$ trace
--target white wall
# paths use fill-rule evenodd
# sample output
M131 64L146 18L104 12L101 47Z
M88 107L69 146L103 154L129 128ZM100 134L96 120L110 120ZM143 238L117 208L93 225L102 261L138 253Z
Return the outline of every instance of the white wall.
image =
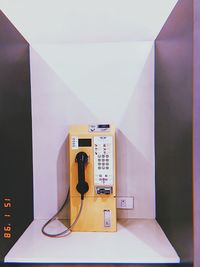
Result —
M34 191L34 208L35 218L49 218L61 204L65 197L67 189L67 147L66 142L68 125L78 123L89 123L110 122L115 124L117 128L117 154L118 196L134 196L135 202L135 210L126 212L120 211L118 217L155 218L155 213L154 140L154 42L111 43L75 45L34 45L31 49L31 70L32 104L33 136Z
M155 40L155 39L177 1L178 0L100 0L41 0L28 1L26 0L0 0L0 7L2 10L20 31L30 44L41 43L49 44L52 43L57 44L65 43L96 42L117 42L141 40Z

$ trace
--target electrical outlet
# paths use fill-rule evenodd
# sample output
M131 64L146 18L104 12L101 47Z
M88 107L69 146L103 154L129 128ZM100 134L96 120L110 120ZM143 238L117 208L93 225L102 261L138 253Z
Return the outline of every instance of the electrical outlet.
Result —
M134 207L134 198L132 197L117 197L117 208L122 209L133 209Z

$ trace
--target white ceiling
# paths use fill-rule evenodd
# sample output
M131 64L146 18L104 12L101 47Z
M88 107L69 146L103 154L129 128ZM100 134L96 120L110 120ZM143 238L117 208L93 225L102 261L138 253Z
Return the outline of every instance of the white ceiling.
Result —
M93 42L118 42L154 40L161 29L170 13L178 0L89 0L31 0L0 0L0 8L28 41L32 44L37 43L46 43L50 44Z

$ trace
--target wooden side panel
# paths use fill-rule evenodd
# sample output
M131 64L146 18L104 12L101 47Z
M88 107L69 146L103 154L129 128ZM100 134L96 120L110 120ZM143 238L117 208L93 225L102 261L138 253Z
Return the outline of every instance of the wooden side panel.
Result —
M200 209L200 154L200 77L199 73L200 69L200 0L195 0L194 3L194 90L193 101L194 109L193 107L194 115L193 119L194 121L194 127L193 136L194 140L193 144L194 154L194 165L193 163L194 171L194 182L193 186L194 194L194 266L196 267L200 266Z
M193 144L192 146L193 138L193 0L180 0L175 7L161 31L156 40L156 77L155 100L155 110L156 115L155 119L156 163L156 217L180 257L182 262L189 263L193 263Z
M32 129L31 106L31 93L30 78L29 55L29 45L26 41L4 14L0 10L0 128L0 217L0 261L3 261L6 254L22 234L33 219L33 187L32 152Z

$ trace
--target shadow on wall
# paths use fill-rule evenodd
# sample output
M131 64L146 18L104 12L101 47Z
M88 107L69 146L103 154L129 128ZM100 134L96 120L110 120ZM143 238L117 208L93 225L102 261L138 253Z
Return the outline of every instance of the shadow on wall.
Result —
M67 172L68 174L67 161L67 142L68 126L72 124L86 124L98 121L96 117L91 112L73 93L73 92L61 79L43 59L37 52L31 49L32 93L32 116L33 140L34 162L34 184L35 188L34 192L35 212L35 218L47 218L53 215L63 203L66 196L68 185Z

